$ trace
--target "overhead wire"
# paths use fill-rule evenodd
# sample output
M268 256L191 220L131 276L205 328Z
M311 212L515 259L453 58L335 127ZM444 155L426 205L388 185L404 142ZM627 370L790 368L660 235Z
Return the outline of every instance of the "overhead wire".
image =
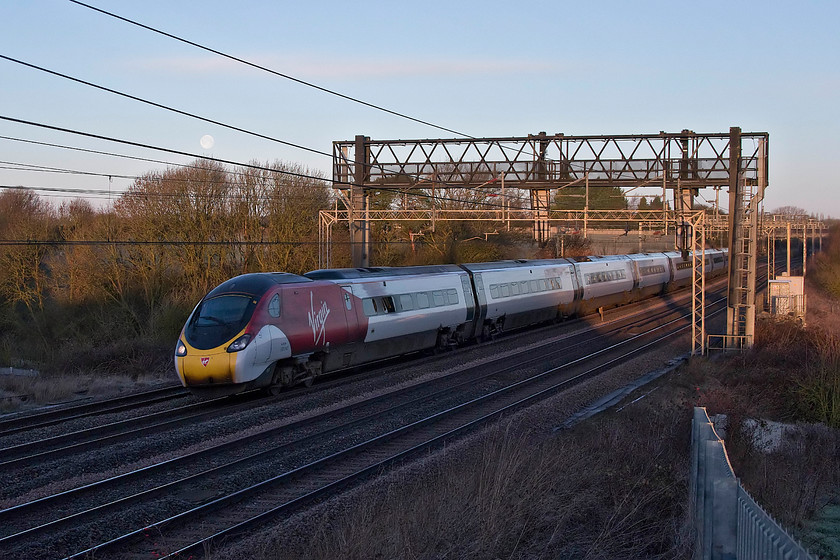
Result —
M90 149L53 143L44 142L14 137L0 135L0 139L5 140L27 143L49 147L95 154L154 163L175 167L190 169L202 170L207 168L197 165L173 162L166 160L161 160L111 152ZM247 174L233 170L225 170L226 173L236 176L247 176ZM102 174L111 177L117 177L117 174ZM324 177L320 177L319 180L324 181L329 181ZM145 175L133 177L142 179ZM82 174L92 174L88 172L78 172ZM203 156L196 156L201 158L208 159Z
M344 99L409 120L474 140L473 136L331 90L185 39L76 0L69 0L76 4L215 54ZM161 104L6 56L0 54L0 58L120 96L236 131L321 155L333 156L325 152L255 132ZM135 142L2 116L3 120L114 142L231 165L321 181L327 179L304 174L216 158ZM1 138L84 151L184 167L199 167L150 159L33 141L0 136ZM459 202L463 200L425 194L409 190L372 185L358 185L366 187L437 200ZM29 165L30 170L136 179L137 177L103 173L81 172L43 166ZM0 188L16 188L57 192L94 194L103 196L110 193L88 189L61 189L44 187L0 186ZM101 243L114 244L114 241L98 242L34 242L0 241L0 245L13 244L94 244ZM298 242L196 242L200 244L301 244ZM178 242L120 242L132 244L178 244ZM496 204L471 201L473 204L496 207ZM459 187L484 193L479 188ZM452 186L444 183L436 183L444 188ZM377 165L385 171L386 165ZM19 167L14 169L25 170Z
M475 136L446 127L368 102L289 75L207 46L117 14L78 0L68 0L75 4L152 32L239 63L271 74L358 104L443 131L448 132L468 139L477 140ZM503 151L509 149L504 146L499 146Z
M0 58L15 63L59 77L116 95L195 119L256 137L324 156L332 157L332 154L326 152L259 133L202 116L149 100L71 76L30 63L1 54Z
M109 173L82 171L55 167L4 161L0 160L0 169L20 171L64 174L103 177L111 178L130 179L134 180L140 178L140 176L125 175Z
M37 65L8 56L0 54L1 59L78 83L139 102L172 112L259 138L264 139L320 155L332 158L333 154L294 143L225 123L143 98L65 74ZM384 172L389 171L389 166L399 164L376 164L371 167L378 167ZM484 193L481 189L474 187L458 186L458 188ZM416 179L424 179L421 175L402 173L407 176ZM410 194L410 190L400 189L403 194ZM515 196L505 194L504 198L516 198ZM444 187L455 186L439 182Z
M157 146L61 127L0 115L0 119L12 122L41 128L71 134L152 150L230 165L302 178L320 181L325 181L325 178L291 171L267 167L250 163L244 163ZM428 199L461 203L466 201L449 197L443 197L416 191L376 185L358 185L351 183L355 186L371 188ZM496 208L502 208L497 204L479 201L470 201L471 204Z
M70 2L130 24L167 37L180 42L254 68L300 84L371 108L421 124L454 134L468 138L475 138L467 134L393 110L344 94L292 76L198 43L161 30L156 28L77 0L69 0Z
M295 246L304 245L318 245L319 241L299 240L271 241L248 241L244 240L214 241L164 240L126 240L122 241L116 240L0 240L0 246L100 246L104 245L113 246L217 246L247 245L258 246L291 245ZM410 244L410 241L390 241L386 240L378 243L389 245L399 245ZM334 244L342 244L351 245L351 241L333 241Z

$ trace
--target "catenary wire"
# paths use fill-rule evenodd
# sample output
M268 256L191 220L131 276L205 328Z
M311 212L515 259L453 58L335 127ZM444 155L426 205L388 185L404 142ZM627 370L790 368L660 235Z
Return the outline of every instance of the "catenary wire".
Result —
M150 158L129 155L65 145L45 142L0 135L0 139L50 147L107 156L161 164L169 166L200 170L205 169L200 166ZM230 170L225 172L238 176L245 176L246 174ZM208 159L203 156L197 156L203 159ZM319 180L328 181L325 177ZM116 176L114 173L108 176Z
M120 96L165 110L249 135L320 155L332 157L332 154L308 147L238 127L159 103L84 80L7 56L0 54L0 58L37 70Z
M245 245L260 246L291 245L295 246L306 245L319 245L319 241L301 240L267 241L251 241L239 240L217 241L163 240L147 241L139 240L9 240L0 240L0 246L224 246ZM384 240L376 243L386 245L408 245L412 242L400 240L396 241ZM333 241L333 244L342 245L351 245L352 241Z
M0 120L33 126L50 130L118 143L126 144L131 146L189 157L258 170L272 172L290 176L321 181L326 179L301 173L274 169L254 164L244 163L177 150L121 139L36 122L0 115ZM466 201L447 197L442 197L421 192L383 186L359 185L353 182L352 185L368 189L372 188L421 198L462 203ZM496 208L502 208L496 204L478 201L471 201L472 204Z
M470 135L392 110L318 85L277 71L189 40L116 14L77 0L68 0L73 3L100 13L172 39L251 67L329 94L402 118L467 138L475 138Z
M0 58L18 64L97 89L185 116L199 120L259 138L264 139L320 155L332 158L332 154L319 150L252 131L172 107L84 80L17 59L0 54ZM374 164L373 167L377 167L387 172L391 165L398 166L398 164ZM475 187L458 186L458 188L480 192L484 192ZM405 174L416 179L423 179L420 175ZM503 194L504 198L516 198L515 195ZM452 186L442 182L442 186L447 187Z

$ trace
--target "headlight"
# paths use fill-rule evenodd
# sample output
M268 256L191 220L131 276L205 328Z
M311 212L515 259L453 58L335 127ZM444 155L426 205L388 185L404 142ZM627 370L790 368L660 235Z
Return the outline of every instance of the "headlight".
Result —
M252 336L248 334L244 334L238 338L232 343L228 346L227 351L229 353L238 352L244 350L247 346Z
M175 354L176 356L181 357L186 356L187 352L187 349L184 343L180 340L179 340L176 346L176 350Z

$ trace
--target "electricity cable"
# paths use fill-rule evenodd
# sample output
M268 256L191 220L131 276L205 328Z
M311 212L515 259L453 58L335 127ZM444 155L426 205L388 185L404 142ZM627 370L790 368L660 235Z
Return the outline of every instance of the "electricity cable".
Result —
M475 138L470 135L417 118L356 98L280 72L206 46L130 19L77 0L68 0L73 3L111 17L197 48L257 69L320 91L402 118L467 138Z
M0 139L50 147L107 156L160 164L176 167L201 170L206 168L197 165L187 164L155 159L90 149L73 146L44 142L14 137L0 135ZM226 170L227 173L237 176L246 176L246 174L230 170ZM117 177L117 174L104 174L110 177ZM319 179L323 181L329 181L323 177ZM79 172L82 174L92 174L87 172ZM205 159L204 156L198 156ZM38 167L31 165L29 167Z
M167 148L81 131L0 115L0 120L33 126L50 130L128 145L173 154L258 170L272 172L295 177L324 181L324 178L290 171L274 169L249 163L243 163ZM372 185L360 185L353 182L351 185L369 189L373 188L428 199L461 203L466 201L447 197L434 196L429 194L390 187ZM497 208L502 208L496 204L478 201L468 201L472 204Z
M18 64L81 84L110 93L172 112L259 138L264 139L320 155L332 158L332 154L266 135L215 120L126 93L104 86L52 70L30 63L0 54L0 58ZM377 167L385 173L391 165L397 166L400 164L375 164L371 167ZM484 193L480 189L473 187L459 186L459 188ZM415 179L423 179L420 175L405 174ZM503 195L507 198L517 198L512 195ZM451 186L444 183L440 184L444 186Z
M256 241L238 240L216 241L168 240L126 240L122 241L116 240L0 240L0 246L99 246L103 245L136 246L221 246L244 245L262 246L283 245L299 246L304 245L319 245L318 241L296 240L274 241ZM377 242L384 245L406 245L412 243L408 241L390 241L386 240ZM345 245L351 245L351 241L333 241L334 244Z
M331 158L332 154L255 132L175 108L103 86L20 60L0 54L0 58L12 62L59 77L136 101L215 125L260 138Z

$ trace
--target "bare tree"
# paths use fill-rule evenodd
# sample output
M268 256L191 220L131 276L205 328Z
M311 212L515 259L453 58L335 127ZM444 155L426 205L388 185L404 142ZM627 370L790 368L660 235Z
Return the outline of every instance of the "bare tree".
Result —
M21 245L7 245L0 248L0 296L12 304L21 303L25 305L31 314L43 308L48 275L46 268L46 258L50 248L42 243L49 240L55 217L51 207L32 191L5 190L0 193L0 239L12 243L19 242ZM26 244L37 241L41 244Z

